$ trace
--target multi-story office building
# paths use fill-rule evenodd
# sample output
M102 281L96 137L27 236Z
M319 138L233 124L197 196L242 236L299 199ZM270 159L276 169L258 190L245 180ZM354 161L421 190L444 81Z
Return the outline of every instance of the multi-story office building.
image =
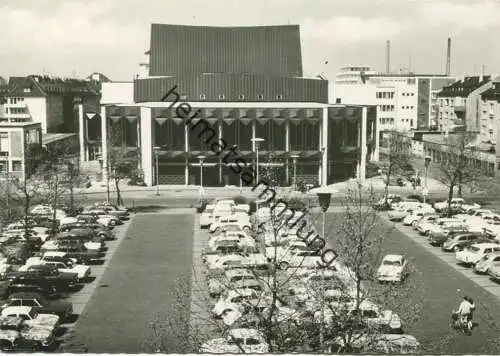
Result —
M139 154L146 184L200 184L203 173L203 185L240 185L241 179L231 168L238 162L213 152L214 142L227 142L227 150L236 144L239 158L255 172L260 167L277 166L281 184L291 183L295 170L297 179L315 184L325 184L355 176L363 177L366 161L377 157L378 143L375 106L328 104L328 81L303 77L299 26L227 27L205 27L153 24L151 28L151 42L147 61L141 66L149 69L148 76L141 75L132 83L104 83L102 89L101 110L97 112L80 105L80 127L97 117L101 125L103 171L106 175L108 143L129 148ZM183 103L187 103L198 116L192 121L194 127L187 125L177 109ZM199 156L205 156L202 164ZM87 159L82 151L82 160ZM255 139L263 139L259 144Z
M347 75L351 67L344 67L338 76L333 88L331 100L338 103L376 105L378 109L378 124L380 131L389 131L393 130L404 131L415 129L428 129L435 126L437 109L436 94L442 87L455 81L455 79L444 75L411 74L377 74L365 67L351 71L352 75ZM351 80L342 80L347 77ZM355 76L360 78L355 80Z

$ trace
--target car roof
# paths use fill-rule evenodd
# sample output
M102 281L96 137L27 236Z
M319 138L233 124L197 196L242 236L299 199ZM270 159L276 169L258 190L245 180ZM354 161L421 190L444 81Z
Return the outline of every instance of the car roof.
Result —
M489 248L496 248L494 247L500 248L500 246L499 244L491 243L476 243L478 244L473 244L472 247L477 247L482 249Z
M385 261L399 261L404 258L403 257L402 255L392 254L388 254L382 259Z
M48 251L44 253L43 256L52 257L63 257L67 255L67 253L62 251Z
M9 299L43 299L43 297L40 293L30 292L17 292L19 293L14 293L9 296Z
M243 269L226 270L226 276L229 277L238 276L253 275L253 273L248 269L243 268Z
M27 314L31 312L32 308L33 307L23 306L13 306L11 307L6 307L6 308L2 310L2 315L11 314Z
M237 338L250 338L250 337L259 339L263 337L260 331L256 329L240 328L237 328L229 330L229 333L232 337Z

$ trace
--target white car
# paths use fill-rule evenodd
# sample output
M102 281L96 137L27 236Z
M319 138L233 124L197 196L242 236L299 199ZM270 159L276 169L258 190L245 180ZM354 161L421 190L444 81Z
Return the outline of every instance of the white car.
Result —
M488 274L491 267L496 266L500 266L500 253L492 253L487 255L486 255L474 265L473 270L475 273L482 274Z
M57 251L59 247L58 245L58 241L56 240L49 240L42 245L40 249L42 252L53 251ZM101 251L102 249L102 242L94 242L88 241L84 243L85 248L89 250L97 251Z
M1 313L2 316L9 316L22 317L25 321L26 325L33 327L51 329L51 330L56 329L59 325L60 320L59 316L52 314L41 314L37 313L35 309L31 307L27 306L11 306L3 309Z
M377 274L377 278L379 282L400 282L407 276L408 272L408 265L407 261L403 255L387 254L383 259L378 269Z
M493 238L496 240L500 240L500 225L496 225L488 224L483 230L483 231L488 237Z
M351 313L360 313L360 315L369 325L374 326L384 327L392 333L400 333L402 330L402 325L400 317L395 313L390 310L384 310L374 303L365 299L360 304L358 310L355 309L356 303L354 301L347 304L342 307ZM332 309L329 308L325 310L325 322L330 323L333 321L334 314ZM322 312L320 311L315 314L315 320L318 322Z
M416 208L411 207L407 207L405 208L399 208L396 210L392 210L388 212L388 217L390 221L398 221L396 222L402 221L405 217L414 213L415 209Z
M408 226L413 226L415 229L417 224L418 223L426 218L427 218L426 221L430 221L435 220L439 218L439 215L436 214L432 212L415 211L414 213L406 216L403 220L403 225Z
M467 213L472 216L481 217L486 214L493 214L493 211L492 211L488 209L469 209L469 210Z
M468 247L461 251L456 252L455 256L457 263L462 264L469 265L473 265L480 261L485 255L492 253L500 252L500 247L498 244L488 243L479 243Z
M76 264L74 259L69 258L65 252L57 251L51 251L44 253L42 257L32 257L27 260L24 266L19 267L19 271L26 271L30 267L34 265L40 265L44 264L55 265L60 272L75 273L77 274L79 280L84 280L88 279L91 275L91 267L86 265Z
M454 218L441 218L431 222L424 222L418 225L417 229L421 235L428 235L432 233L438 234L442 232L442 227L453 226L464 226L466 225L463 220Z
M208 261L208 268L211 270L220 269L224 270L234 268L257 268L263 266L267 266L268 262L263 254L249 254L244 256L236 254L231 254L229 255L222 256L213 261Z
M421 344L414 336L406 334L378 334L368 335L354 334L351 338L350 346L353 354L405 354L416 355L422 353ZM330 353L334 354L346 346L343 338L339 336L333 341Z
M210 204L205 207L205 209L200 216L200 228L205 228L209 226L213 221L213 214L215 206Z
M491 213L493 214L483 214L483 216L481 218L489 224L494 225L500 225L500 215Z
M226 338L219 338L210 340L202 344L199 350L200 353L229 354L245 353L252 354L269 353L269 346L266 342L264 337L261 332L255 329L240 328L238 329L230 329Z
M122 224L120 218L113 215L109 215L108 212L103 209L92 208L81 213L84 215L92 215L96 216L98 222L103 225L106 226L115 226L121 224Z
M224 230L227 225L235 225L239 226L239 228L247 233L251 232L251 223L248 215L239 213L240 214L236 214L228 216L222 216L218 218L214 218L214 220L211 224L209 229L210 233L216 233Z
M215 317L224 319L225 313L231 310L238 311L241 313L245 310L243 303L251 301L258 302L262 294L250 288L244 288L242 289L231 289L221 295L212 310L212 313ZM235 320L231 320L232 322L237 321Z

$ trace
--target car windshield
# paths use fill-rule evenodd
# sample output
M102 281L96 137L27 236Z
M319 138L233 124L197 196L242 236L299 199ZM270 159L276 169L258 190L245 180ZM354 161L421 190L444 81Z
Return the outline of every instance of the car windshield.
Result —
M383 265L394 266L399 266L401 265L401 261L388 260L384 260L383 263Z
M468 251L476 253L480 251L480 248L473 246L472 246L468 248Z
M38 315L38 314L34 309L31 309L30 313L29 311L29 315L30 319L35 319Z

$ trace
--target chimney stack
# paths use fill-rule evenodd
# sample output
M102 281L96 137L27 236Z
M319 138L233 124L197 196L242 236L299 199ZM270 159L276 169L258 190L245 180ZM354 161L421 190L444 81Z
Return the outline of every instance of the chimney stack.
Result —
M446 75L449 76L450 76L451 70L450 65L451 67L451 39L452 38L448 37L447 46L447 51L446 68Z
M390 72L390 63L391 57L390 59L391 53L391 44L390 40L387 40L386 45L386 74L389 74Z

